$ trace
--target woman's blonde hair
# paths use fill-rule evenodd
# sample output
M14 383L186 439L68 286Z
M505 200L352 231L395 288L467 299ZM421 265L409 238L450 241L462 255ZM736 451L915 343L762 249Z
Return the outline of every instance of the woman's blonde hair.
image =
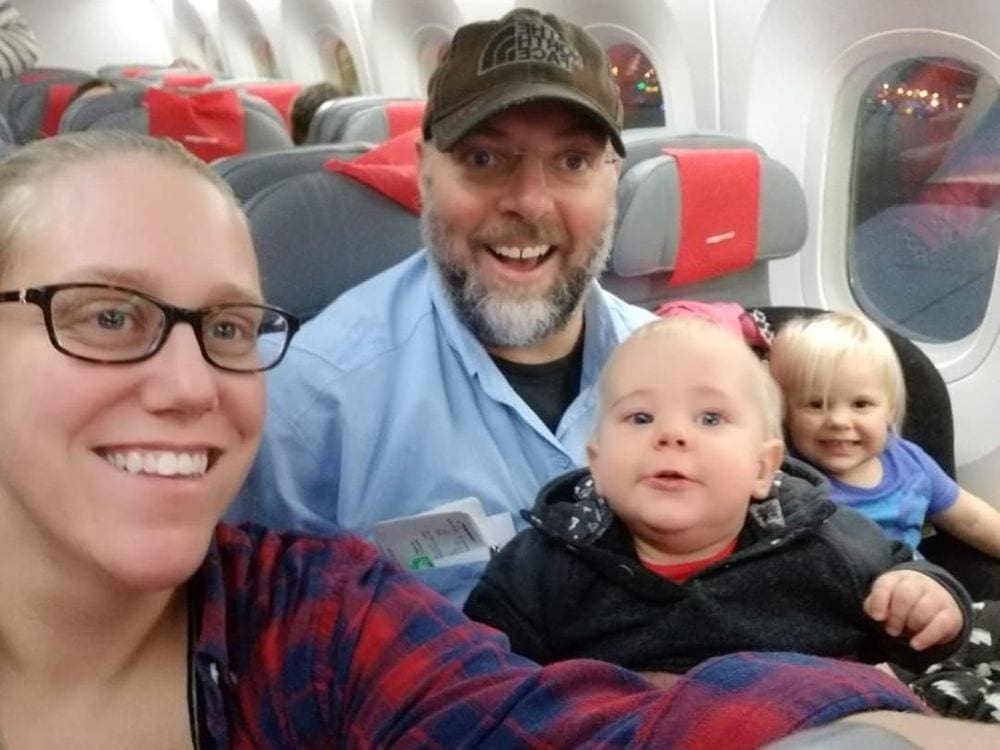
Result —
M228 185L205 163L173 141L126 131L108 130L69 133L36 141L15 150L0 160L0 280L6 276L24 237L45 220L45 187L52 180L74 166L105 160L114 160L131 155L144 155L166 164L190 171L211 183L229 200L242 217L239 204Z
M905 415L906 393L903 371L893 345L883 330L873 322L859 315L841 312L829 312L812 317L791 320L780 328L772 343L770 360L772 373L789 400L794 396L807 393L828 396L838 367L847 358L863 358L871 367L885 388L892 426L897 433L901 430Z

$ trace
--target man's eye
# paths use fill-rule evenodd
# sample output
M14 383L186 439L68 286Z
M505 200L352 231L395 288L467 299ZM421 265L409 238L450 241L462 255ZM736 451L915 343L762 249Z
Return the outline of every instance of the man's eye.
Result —
M463 159L465 165L474 169L487 169L498 166L502 161L498 154L488 149L482 148L473 148L466 152Z
M558 160L559 168L565 172L582 172L591 169L595 161L594 157L588 154L581 152L567 152L560 155Z
M635 412L627 415L625 420L629 423L639 425L649 424L653 422L653 416L646 412Z
M697 423L703 426L715 426L724 423L724 418L721 413L713 411L705 411L698 415L697 419Z

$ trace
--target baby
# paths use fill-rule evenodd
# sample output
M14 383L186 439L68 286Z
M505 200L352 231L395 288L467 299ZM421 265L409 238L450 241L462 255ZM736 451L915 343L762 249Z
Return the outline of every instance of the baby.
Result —
M599 658L643 671L683 672L708 657L742 650L793 651L877 662L891 660L919 668L943 657L960 643L969 619L969 600L961 586L944 571L914 557L906 545L890 540L865 516L829 501L826 483L816 471L796 460L783 461L781 393L765 368L738 334L699 317L675 316L645 325L615 351L602 374L598 419L588 451L589 468L558 477L543 488L533 510L524 514L532 527L517 535L491 562L465 605L468 615L507 632L514 650L543 663L575 656Z

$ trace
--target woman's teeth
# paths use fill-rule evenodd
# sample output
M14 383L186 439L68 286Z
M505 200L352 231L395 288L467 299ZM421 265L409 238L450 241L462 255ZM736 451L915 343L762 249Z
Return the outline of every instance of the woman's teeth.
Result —
M185 452L127 450L129 451L101 451L102 458L118 468L132 474L145 474L161 476L201 476L206 473L208 466L208 452L204 450Z

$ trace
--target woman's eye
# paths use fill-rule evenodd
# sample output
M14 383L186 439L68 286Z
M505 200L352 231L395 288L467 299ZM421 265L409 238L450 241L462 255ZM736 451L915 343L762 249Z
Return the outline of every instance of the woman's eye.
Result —
M221 319L212 322L209 329L209 333L212 339L218 341L241 341L256 338L256 324L248 320L244 320L237 318Z
M126 313L120 309L111 308L98 312L95 317L96 322L99 327L110 330L119 330L126 325Z
M723 423L724 419L721 413L713 411L705 411L700 414L697 419L698 424L705 426L715 426Z

